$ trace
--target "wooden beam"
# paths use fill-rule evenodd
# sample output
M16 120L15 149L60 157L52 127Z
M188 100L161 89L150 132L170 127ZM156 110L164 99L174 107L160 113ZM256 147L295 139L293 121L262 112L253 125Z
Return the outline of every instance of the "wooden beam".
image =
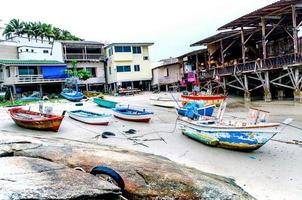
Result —
M280 19L277 24L273 25L273 28L266 34L265 38L267 38L275 29L275 28L279 26L282 21L283 21L284 17Z
M223 40L220 40L220 48L221 58L221 62L223 66L224 63L224 55L223 44Z
M236 41L237 40L233 40L223 51L224 54Z
M241 46L242 58L244 65L246 61L245 58L245 43L244 34L243 27L241 27Z
M261 21L262 35L262 47L263 55L263 59L266 59L267 58L266 45L266 37L265 37L266 35L265 30L266 26L265 25L265 21L264 17L261 17Z
M297 54L298 52L298 39L297 24L297 15L295 5L292 5L292 19L293 33L293 37L294 49L294 53ZM296 56L295 54L295 58L296 60Z
M283 26L281 26L286 33L293 39L293 37L291 33L289 33L289 31Z

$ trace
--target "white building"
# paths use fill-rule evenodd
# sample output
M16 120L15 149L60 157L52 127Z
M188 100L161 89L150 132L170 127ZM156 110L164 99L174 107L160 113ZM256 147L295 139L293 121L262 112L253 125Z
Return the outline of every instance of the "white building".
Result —
M152 77L152 73L151 64L149 56L149 47L155 43L113 43L105 47L107 62L106 71L107 81L110 89L116 91L118 87L127 88L127 87L143 89L144 90L150 90L151 81Z
M11 87L14 93L23 93L29 91L40 91L42 95L44 90L50 93L57 93L61 90L66 78L64 71L66 69L66 65L63 61L62 44L56 41L52 42L45 40L41 40L41 38L34 39L36 38L27 39L29 38L15 36L7 40L0 42L0 87Z

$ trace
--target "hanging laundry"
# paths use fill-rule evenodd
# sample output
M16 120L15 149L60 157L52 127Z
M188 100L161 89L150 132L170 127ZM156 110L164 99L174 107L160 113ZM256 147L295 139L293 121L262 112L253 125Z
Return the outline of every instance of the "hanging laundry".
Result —
M188 82L194 82L195 80L195 73L193 72L189 72L188 75Z
M180 86L186 86L186 84L184 80L180 80Z

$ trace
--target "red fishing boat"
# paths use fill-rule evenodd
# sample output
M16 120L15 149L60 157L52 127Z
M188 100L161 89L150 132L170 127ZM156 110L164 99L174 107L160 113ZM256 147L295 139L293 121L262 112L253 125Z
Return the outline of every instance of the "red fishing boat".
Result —
M64 117L65 111L63 112L62 116L47 114L32 111L21 109L23 108L13 108L8 110L10 113L11 117L18 126L30 129L43 130L48 131L52 131L57 132L59 128Z
M189 100L197 101L202 100L206 102L206 104L220 104L225 100L226 96L222 95L181 95L182 98L186 101L191 101Z

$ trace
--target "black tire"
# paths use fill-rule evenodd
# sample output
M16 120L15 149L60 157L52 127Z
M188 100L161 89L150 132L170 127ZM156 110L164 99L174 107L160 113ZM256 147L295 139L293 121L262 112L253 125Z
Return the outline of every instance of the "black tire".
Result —
M125 187L125 185L124 181L120 175L115 171L113 169L103 166L97 166L93 168L90 173L91 174L96 176L97 175L102 175L102 174L106 175L110 177L115 181L117 185L121 190L122 191L124 191Z

